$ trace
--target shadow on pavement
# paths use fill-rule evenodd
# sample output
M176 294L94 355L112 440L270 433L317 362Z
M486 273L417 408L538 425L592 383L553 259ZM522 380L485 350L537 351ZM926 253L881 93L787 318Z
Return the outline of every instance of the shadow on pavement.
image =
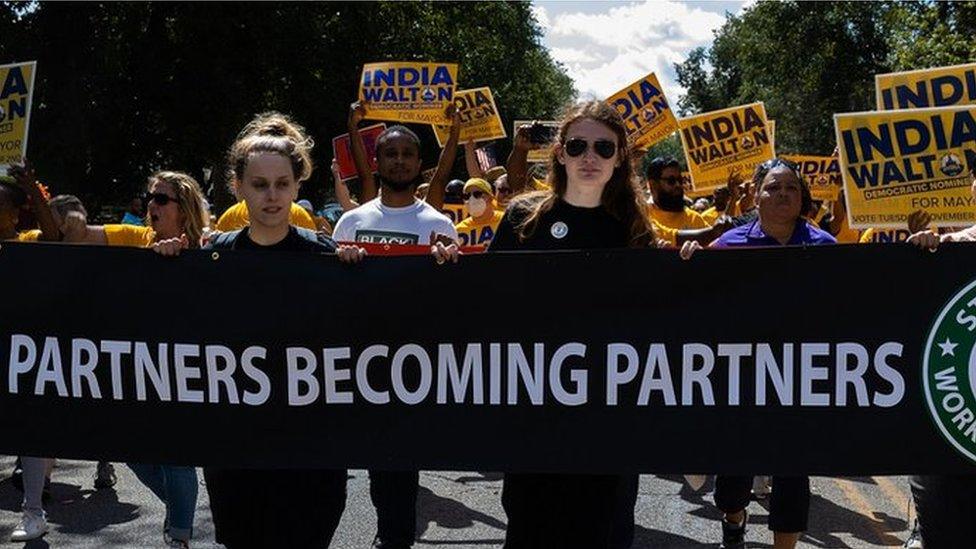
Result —
M95 491L91 489L82 489L80 486L53 481L50 486L51 498L45 505L51 527L65 533L89 534L100 530L110 525L126 523L138 518L138 505L119 502L115 490ZM0 482L0 509L19 513L21 508L23 493L16 489L8 477ZM4 539L10 538L8 530ZM46 545L38 545L35 547L46 547ZM27 544L28 548L35 546Z
M418 538L422 538L432 522L441 528L452 529L461 529L473 527L476 522L504 531L506 527L505 523L487 514L474 510L455 500L439 496L428 488L420 486L418 494L418 506L417 511L418 519ZM504 542L502 533L500 538L496 539L470 540L421 540L421 543L433 545L499 545Z

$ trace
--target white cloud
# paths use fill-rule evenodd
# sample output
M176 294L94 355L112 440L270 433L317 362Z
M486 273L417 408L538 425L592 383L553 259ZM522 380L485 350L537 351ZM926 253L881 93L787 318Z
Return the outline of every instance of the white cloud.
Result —
M556 13L559 4L551 4L551 9L536 5L533 9L545 32L545 42L554 58L565 65L581 96L606 97L651 72L656 74L671 101L675 103L684 91L677 83L673 64L682 62L692 48L710 45L714 37L713 31L725 23L724 15L674 1L644 1L622 4L604 4L608 9L597 12L567 11Z

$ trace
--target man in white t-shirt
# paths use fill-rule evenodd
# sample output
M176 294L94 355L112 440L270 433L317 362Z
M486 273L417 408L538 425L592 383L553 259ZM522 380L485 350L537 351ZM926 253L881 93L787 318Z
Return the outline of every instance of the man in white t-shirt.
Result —
M426 203L415 198L416 187L424 182L421 173L420 139L410 130L402 126L392 126L381 133L376 142L377 175L381 190L380 196L344 213L337 223L332 236L337 242L424 245L434 245L435 250L433 254L438 261L457 260L457 233L450 219ZM386 471L370 470L370 496L377 513L378 531L372 546L377 549L410 549L416 536L416 502L418 493L419 471ZM448 246L444 245L445 238L450 240Z

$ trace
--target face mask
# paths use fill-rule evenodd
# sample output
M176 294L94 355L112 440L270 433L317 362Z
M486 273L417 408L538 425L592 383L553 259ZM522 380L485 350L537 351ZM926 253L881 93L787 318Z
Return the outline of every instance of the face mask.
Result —
M477 218L484 214L488 205L486 200L472 197L468 199L465 203L471 216Z

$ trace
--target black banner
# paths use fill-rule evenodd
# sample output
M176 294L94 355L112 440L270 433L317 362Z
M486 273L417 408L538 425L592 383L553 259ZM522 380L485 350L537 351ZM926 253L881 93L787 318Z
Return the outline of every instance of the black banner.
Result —
M278 253L188 252L177 258L162 258L146 250L4 243L0 249L0 277L4 290L0 320L0 410L7 426L0 453L128 461L244 466L595 472L834 474L972 473L976 446L974 331L976 327L976 247L949 244L933 254L902 245L704 251L684 262L672 251L644 250L490 254L463 257L458 265L436 265L430 257L369 257L361 265L342 265L333 257Z

